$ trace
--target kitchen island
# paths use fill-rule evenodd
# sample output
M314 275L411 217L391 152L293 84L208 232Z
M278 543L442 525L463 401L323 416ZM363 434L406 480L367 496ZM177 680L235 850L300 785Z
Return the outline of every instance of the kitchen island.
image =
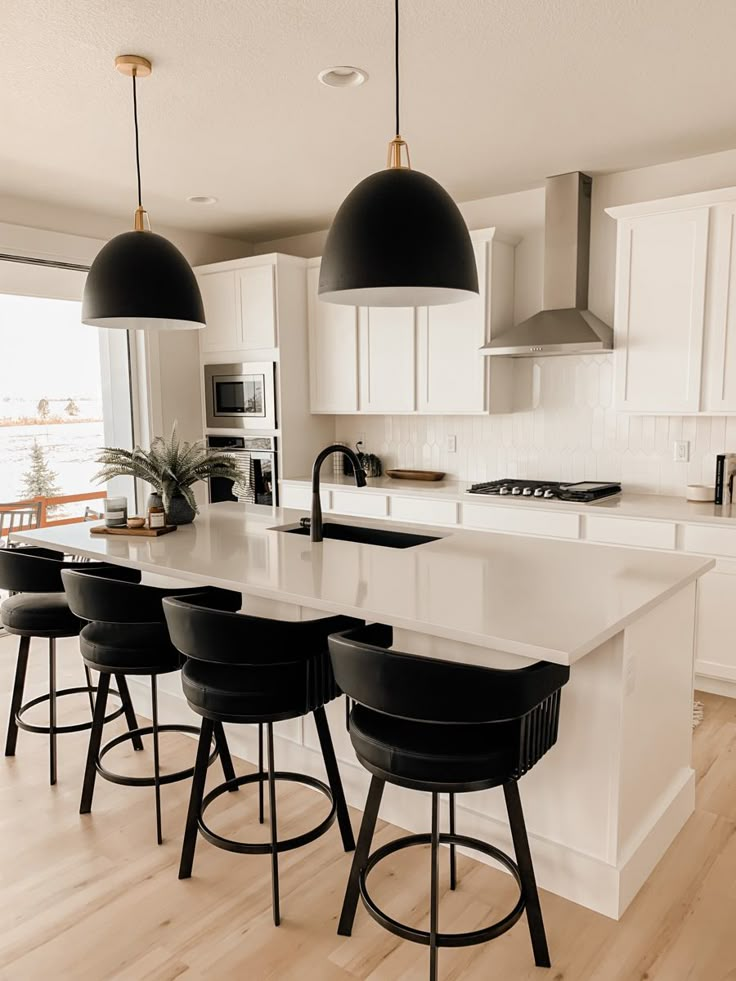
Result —
M714 563L702 557L456 529L426 529L437 540L403 550L330 539L313 545L307 537L274 529L298 521L302 513L231 503L206 506L194 524L159 538L91 536L87 523L14 534L13 538L139 569L145 573L220 586L242 592L245 610L258 614L299 618L337 612L393 625L395 647L425 655L513 669L539 659L572 665L570 682L563 691L559 741L552 751L520 783L540 886L613 917L620 916L694 808L694 774L690 763L694 620L698 580ZM501 791L495 790L458 798L458 827L463 833L483 837L508 851L511 847ZM316 738L309 721L279 723L279 756L289 768L319 773ZM349 802L362 808L368 776L356 763L342 724L342 704L331 704L331 720ZM409 830L426 830L427 816L414 795L391 787L381 816ZM232 743L237 752L252 760L256 746L249 739ZM181 696L166 707L185 716L189 712ZM367 520L341 519L341 523L376 525Z

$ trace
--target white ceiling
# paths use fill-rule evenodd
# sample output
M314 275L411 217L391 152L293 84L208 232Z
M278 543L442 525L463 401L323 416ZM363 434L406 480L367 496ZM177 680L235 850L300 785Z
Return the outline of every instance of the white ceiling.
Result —
M112 70L115 54L142 53L154 61L153 77L139 82L144 198L153 220L257 241L326 226L345 193L362 177L384 165L386 144L392 135L392 1L386 0L28 0L4 3L0 28L0 192L111 214L131 215L135 204L129 81ZM414 166L435 176L461 201L540 185L545 176L578 168L599 174L736 147L736 3L726 0L402 0L403 135L409 140ZM360 89L329 89L316 82L318 70L338 63L366 68L371 79ZM193 193L218 196L218 205L195 207L184 200Z

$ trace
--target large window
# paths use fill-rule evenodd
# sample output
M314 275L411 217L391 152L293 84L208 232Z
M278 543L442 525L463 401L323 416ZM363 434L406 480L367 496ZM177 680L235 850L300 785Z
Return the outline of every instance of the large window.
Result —
M0 261L0 503L42 498L44 518L50 521L73 520L102 510L101 494L106 490L91 480L98 469L95 459L101 445L132 445L132 433L127 332L102 330L80 324L84 272ZM113 488L133 496L133 485Z

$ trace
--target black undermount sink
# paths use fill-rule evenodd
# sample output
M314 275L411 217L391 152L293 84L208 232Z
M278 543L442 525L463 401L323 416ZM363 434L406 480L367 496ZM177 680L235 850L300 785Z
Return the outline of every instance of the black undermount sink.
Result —
M373 545L398 549L406 549L439 540L439 536L431 536L381 529L330 522L325 522L322 527L323 538ZM309 523L305 520L302 524L277 527L275 530L308 537L310 533Z

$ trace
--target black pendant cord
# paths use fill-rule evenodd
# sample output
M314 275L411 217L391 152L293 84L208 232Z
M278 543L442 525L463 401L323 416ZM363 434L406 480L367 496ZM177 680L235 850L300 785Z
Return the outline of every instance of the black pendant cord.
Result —
M134 70L132 75L133 91L134 126L135 138L135 145L137 184L138 208L142 207L141 174L140 162L139 141L138 113L137 104L136 74Z
M395 0L395 135L400 136L400 82L399 59L399 0Z

